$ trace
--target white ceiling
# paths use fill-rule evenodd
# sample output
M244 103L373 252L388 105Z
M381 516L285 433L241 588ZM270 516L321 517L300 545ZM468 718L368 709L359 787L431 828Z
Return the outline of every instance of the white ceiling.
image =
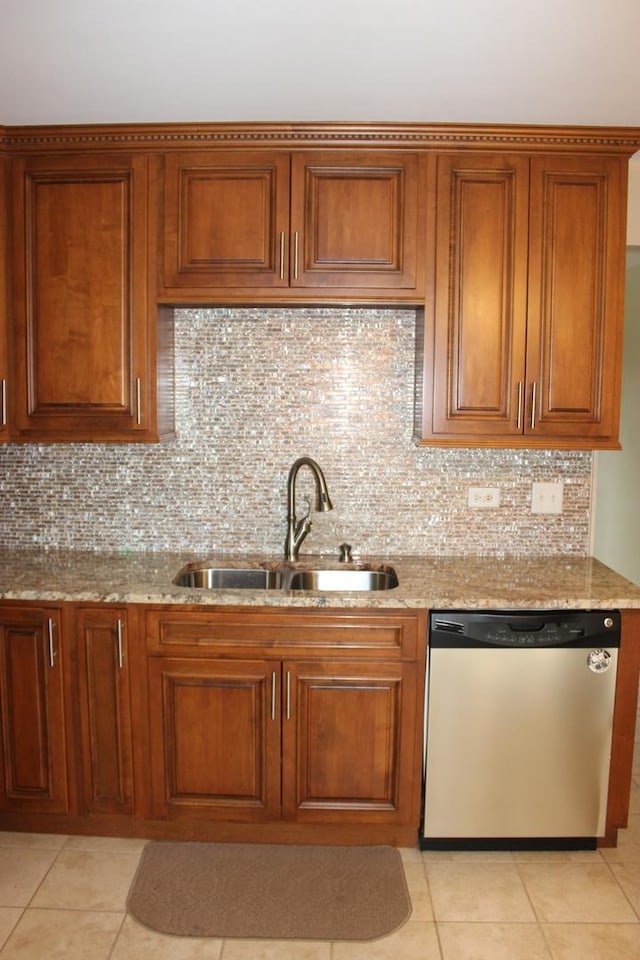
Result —
M640 0L314 0L17 0L0 0L0 124L257 120L339 120L640 125Z

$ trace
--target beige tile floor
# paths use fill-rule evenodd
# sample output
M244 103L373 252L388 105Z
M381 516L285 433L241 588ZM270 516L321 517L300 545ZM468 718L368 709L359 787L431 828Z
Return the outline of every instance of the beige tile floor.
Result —
M411 919L391 936L368 943L191 939L158 935L138 925L126 912L125 900L145 841L21 834L0 831L0 960L280 960L640 960L640 745L637 741L631 816L628 829L621 832L617 849L568 853L443 853L401 850L413 908Z

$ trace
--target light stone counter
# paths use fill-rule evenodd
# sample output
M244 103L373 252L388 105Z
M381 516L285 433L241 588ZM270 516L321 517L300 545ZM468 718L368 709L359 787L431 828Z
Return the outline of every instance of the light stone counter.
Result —
M389 591L337 593L270 590L205 590L176 587L171 580L187 562L201 560L212 566L276 565L282 562L280 557L225 555L201 557L179 553L145 553L111 554L71 551L24 551L0 549L0 600L128 603L272 606L276 607L391 608L482 608L489 609L566 608L640 608L640 588L592 558L560 557L409 557L363 558L364 566L392 565L398 574L399 586ZM340 566L335 559L303 555L299 566Z

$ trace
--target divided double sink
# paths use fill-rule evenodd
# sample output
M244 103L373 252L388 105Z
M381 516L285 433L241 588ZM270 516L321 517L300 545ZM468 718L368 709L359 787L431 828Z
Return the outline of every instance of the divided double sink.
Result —
M385 566L374 567L362 566L339 569L327 567L308 567L300 568L285 564L275 567L264 567L259 565L248 567L213 567L189 564L178 573L172 582L177 586L215 590L237 589L258 590L268 589L342 592L347 591L375 591L391 589L398 586L398 578L393 568Z

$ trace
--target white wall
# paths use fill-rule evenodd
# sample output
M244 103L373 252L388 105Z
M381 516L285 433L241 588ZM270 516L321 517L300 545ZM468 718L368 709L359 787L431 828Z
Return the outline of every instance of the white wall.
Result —
M627 237L627 246L640 246L640 155L636 155L629 164L629 183L628 206Z
M640 245L627 249L626 311L621 430L622 452L601 452L596 455L596 486L594 502L594 555L634 582L640 584Z
M217 0L110 0L104 3L71 0L2 0L0 40L0 124L40 123L259 120L402 120L460 122L640 125L640 56L640 3L636 0L484 0L449 0L437 3L414 0L325 0L319 4L292 0Z

